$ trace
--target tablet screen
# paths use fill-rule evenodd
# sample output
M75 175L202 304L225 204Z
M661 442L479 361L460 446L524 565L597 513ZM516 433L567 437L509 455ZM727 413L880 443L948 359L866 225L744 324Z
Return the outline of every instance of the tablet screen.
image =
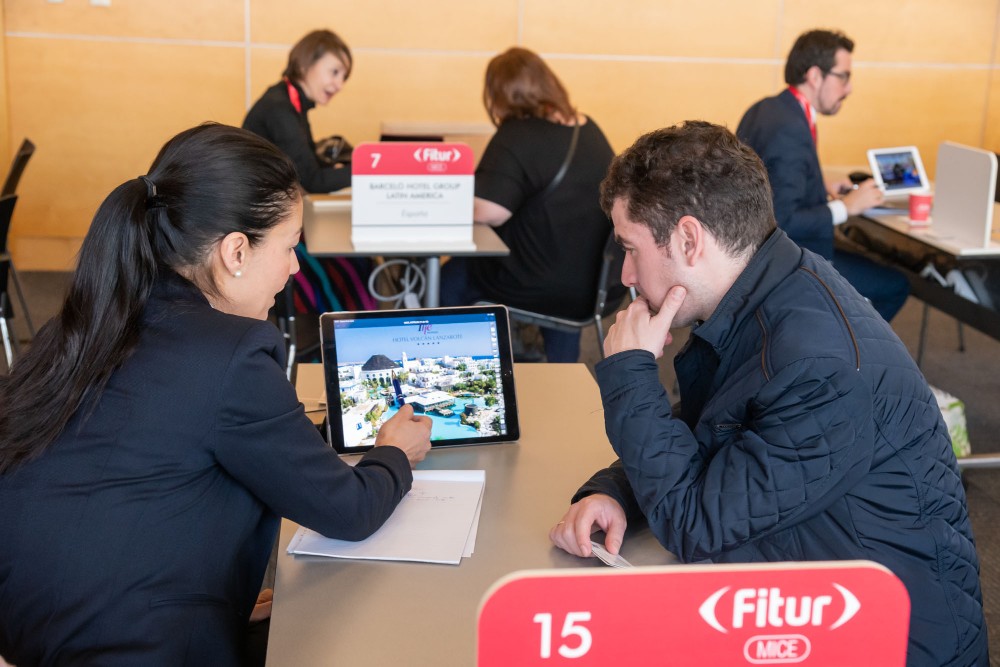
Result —
M929 185L917 148L913 146L883 149L874 149L869 151L869 161L877 184L887 195L926 191Z
M341 453L363 452L373 446L379 427L406 403L432 420L432 446L480 444L516 440L519 436L507 310L501 306L330 313L321 315L322 349L326 387L329 437L332 445Z

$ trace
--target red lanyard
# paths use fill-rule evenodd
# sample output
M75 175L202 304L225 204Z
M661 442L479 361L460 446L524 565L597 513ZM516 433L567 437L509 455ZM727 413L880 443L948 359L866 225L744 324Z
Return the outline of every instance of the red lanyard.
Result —
M292 105L300 115L302 112L302 106L299 91L286 76L283 80L285 81L289 98Z
M789 86L789 90L791 93L797 100L801 106L805 114L814 143L816 143L817 136L815 120L813 114L812 106L802 93L798 89L793 86Z

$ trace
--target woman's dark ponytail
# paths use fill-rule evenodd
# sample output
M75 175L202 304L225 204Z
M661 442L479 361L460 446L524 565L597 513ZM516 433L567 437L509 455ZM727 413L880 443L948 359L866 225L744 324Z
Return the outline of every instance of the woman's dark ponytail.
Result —
M77 268L61 312L42 328L25 354L14 361L9 376L0 376L0 475L39 455L63 431L72 416L98 397L113 372L128 358L139 340L144 309L160 272L186 269L192 274L201 272L212 245L232 231L244 232L254 245L284 214L299 195L294 167L276 148L246 131L210 123L179 134L162 149L148 175L130 180L117 187L100 205L80 250Z
M0 402L4 406L0 416L0 473L9 471L56 438L70 418L89 396L99 393L111 373L127 356L137 341L141 314L156 276L156 265L150 241L146 186L137 178L119 186L103 202L94 218L80 251L77 268L66 300L59 314L40 330L27 353L16 361L8 378L0 378Z

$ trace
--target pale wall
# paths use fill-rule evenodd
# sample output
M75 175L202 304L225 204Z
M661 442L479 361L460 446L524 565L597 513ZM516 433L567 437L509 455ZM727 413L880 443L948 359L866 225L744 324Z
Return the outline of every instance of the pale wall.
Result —
M944 139L1000 150L997 18L1000 0L845 0L823 3L810 0L631 0L610 4L602 0L229 0L112 0L111 8L91 7L88 0L4 0L0 26L6 57L0 70L0 127L11 132L0 139L4 156L27 135L39 146L22 182L15 222L14 250L21 268L67 269L100 199L117 184L144 172L159 146L176 131L208 119L239 125L248 105L280 76L289 46L310 28L329 27L341 33L355 51L356 67L346 88L329 106L311 113L316 135L339 133L356 142L377 138L380 120L484 122L480 84L487 59L509 45L522 44L543 54L565 82L576 105L599 121L617 151L627 147L640 133L688 118L702 118L734 126L750 103L781 88L783 59L796 35L812 27L840 27L857 41L854 68L855 93L837 117L820 119L820 155L826 165L861 165L866 147L918 144L933 175L937 145Z

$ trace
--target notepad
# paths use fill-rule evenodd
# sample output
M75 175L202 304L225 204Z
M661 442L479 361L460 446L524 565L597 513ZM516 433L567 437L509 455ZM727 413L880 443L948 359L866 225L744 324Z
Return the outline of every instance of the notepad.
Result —
M303 527L296 532L286 549L289 554L320 556L348 559L411 561L459 565L462 558L471 556L474 549L485 483L485 470L429 470L414 472L413 486L384 525L368 539L357 542L328 538Z

